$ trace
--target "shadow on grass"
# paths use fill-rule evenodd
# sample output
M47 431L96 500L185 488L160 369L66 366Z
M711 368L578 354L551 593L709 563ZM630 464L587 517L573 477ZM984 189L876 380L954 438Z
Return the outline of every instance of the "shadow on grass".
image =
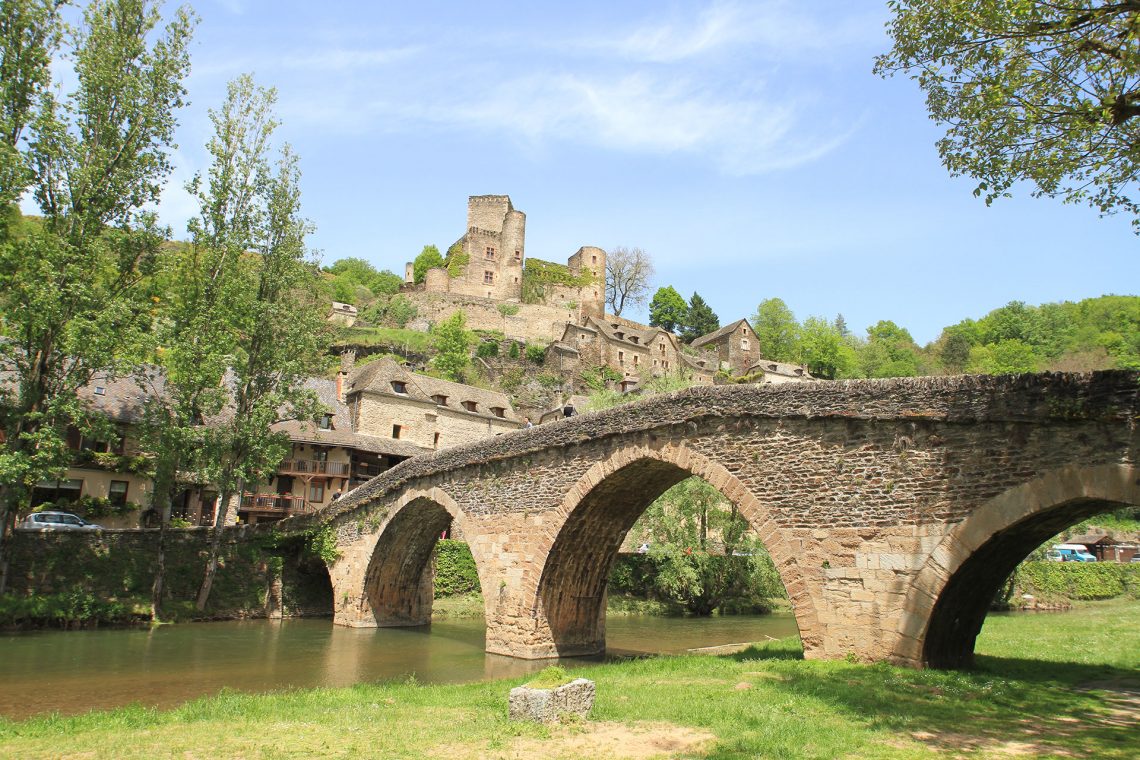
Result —
M1136 757L1140 746L1140 700L1129 688L1140 684L1140 674L1133 670L1066 662L978 657L979 666L971 671L918 671L881 664L867 666L840 662L777 665L786 679L780 687L823 702L873 730L906 735L944 750L991 753L1005 746L1033 752L1058 752L1077 756ZM755 658L743 651L733 659L796 659L761 650Z

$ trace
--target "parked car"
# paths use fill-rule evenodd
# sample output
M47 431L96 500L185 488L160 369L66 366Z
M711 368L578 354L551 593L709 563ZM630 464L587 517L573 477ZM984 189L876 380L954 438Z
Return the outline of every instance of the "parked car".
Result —
M19 527L28 530L79 530L83 531L100 530L101 526L86 521L82 518L72 513L56 511L44 511L31 514L22 521Z
M1059 544L1053 546L1048 555L1050 560L1054 561L1071 562L1069 561L1082 562L1097 562L1096 557L1087 551L1087 547L1079 544Z

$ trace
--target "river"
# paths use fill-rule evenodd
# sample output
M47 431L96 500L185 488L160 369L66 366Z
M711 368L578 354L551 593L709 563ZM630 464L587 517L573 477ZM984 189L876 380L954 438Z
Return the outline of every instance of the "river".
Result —
M483 620L442 620L424 628L355 629L333 626L329 620L310 620L216 622L161 626L151 629L125 629L66 632L52 631L0 635L0 716L18 719L45 712L72 714L135 703L166 708L225 688L254 692L296 687L345 686L358 683L415 677L421 683L463 682L524 675L551 664L550 660L530 661L485 654ZM757 641L794 635L798 632L790 613L761 616L733 616L708 618L610 617L607 621L608 657L679 652L695 648ZM575 667L588 665L590 661L575 657L562 663Z

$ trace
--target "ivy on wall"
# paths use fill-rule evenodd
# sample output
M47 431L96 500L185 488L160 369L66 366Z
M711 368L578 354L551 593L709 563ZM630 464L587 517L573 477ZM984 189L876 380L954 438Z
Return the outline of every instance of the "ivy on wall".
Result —
M521 298L524 303L540 303L544 300L546 286L564 286L574 288L585 287L595 282L595 277L590 270L584 269L577 275L573 274L568 266L533 258L528 258L523 269L521 288Z

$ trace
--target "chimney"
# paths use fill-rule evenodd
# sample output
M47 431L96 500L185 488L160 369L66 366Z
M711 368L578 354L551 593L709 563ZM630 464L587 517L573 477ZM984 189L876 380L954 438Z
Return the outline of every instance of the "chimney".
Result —
M339 403L345 403L344 388L344 373L339 371L336 373L336 396Z
M341 365L336 377L336 395L339 403L345 403L345 384L348 376L354 367L356 354L354 350L350 349L343 352L341 356Z

